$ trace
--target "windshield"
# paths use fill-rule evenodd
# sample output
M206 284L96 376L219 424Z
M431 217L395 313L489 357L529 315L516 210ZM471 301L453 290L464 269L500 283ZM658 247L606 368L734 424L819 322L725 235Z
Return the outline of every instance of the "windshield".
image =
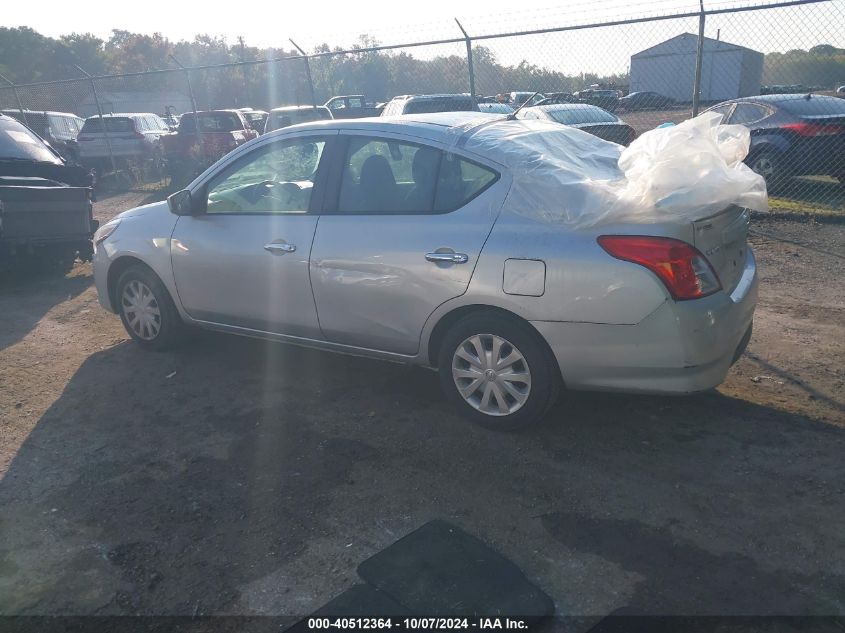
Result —
M99 116L95 116L86 120L81 131L82 134L91 133L103 133L103 127L102 122L105 122L105 128L108 133L121 133L132 132L135 130L132 119L125 117L105 117L101 120Z
M514 112L514 108L508 104L496 103L484 103L479 105L479 111L486 112L508 114Z
M200 124L200 131L209 133L234 131L242 129L242 125L237 115L231 112L211 112L207 113L198 113ZM196 129L194 113L185 113L181 119L179 129L180 132L194 132Z
M412 100L407 103L404 109L404 114L413 114L442 112L463 111L471 111L476 109L474 102L471 98L463 98L446 97L439 98Z
M62 164L62 162L40 138L20 123L12 119L0 118L0 160L26 160Z
M618 121L616 116L600 108L588 106L579 107L575 107L556 109L548 109L547 112L555 121L567 125L574 125L588 123L613 123Z

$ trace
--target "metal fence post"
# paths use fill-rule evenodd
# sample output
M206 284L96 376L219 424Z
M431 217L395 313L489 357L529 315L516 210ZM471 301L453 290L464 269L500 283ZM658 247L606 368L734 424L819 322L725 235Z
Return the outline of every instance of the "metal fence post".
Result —
M455 21L464 36L466 47L470 90L470 95L475 98L475 83L472 50L472 40L460 22L455 17Z
M692 100L692 117L698 116L700 102L703 48L705 24L705 13L703 0L699 0L700 4L699 22L694 84Z
M302 56L305 62L306 75L308 80L312 104L315 108L317 105L313 81L310 68L310 62L309 55L295 42L289 38L289 40L293 46L297 49Z
M190 70L181 64L179 60L172 54L168 55L176 64L181 69L185 71L186 81L192 106L192 110L194 117L194 124L197 140L200 150L200 154L204 164L206 159L206 154L201 132L196 102L192 86L190 74Z
M23 123L29 127L29 124L18 93L16 85L10 80L1 74L0 75L0 79L8 83L12 90L18 106L20 112L23 119Z
M95 83L94 77L77 65L73 66L89 78L99 117L99 119L106 143L112 169L113 173L117 174L117 167L111 143L111 140L103 117L103 113Z

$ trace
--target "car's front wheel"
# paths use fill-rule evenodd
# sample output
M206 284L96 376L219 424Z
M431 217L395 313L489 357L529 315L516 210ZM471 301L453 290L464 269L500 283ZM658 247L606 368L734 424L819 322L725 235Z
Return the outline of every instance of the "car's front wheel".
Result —
M557 398L560 385L560 378L555 360L536 332L518 321L494 313L479 313L465 317L456 323L447 333L441 346L438 363L441 386L447 395L468 418L487 428L504 431L520 430L540 421Z
M122 322L128 334L143 348L160 351L172 347L178 338L183 323L167 290L159 278L147 267L140 265L132 266L122 273L117 282L115 295L118 311Z

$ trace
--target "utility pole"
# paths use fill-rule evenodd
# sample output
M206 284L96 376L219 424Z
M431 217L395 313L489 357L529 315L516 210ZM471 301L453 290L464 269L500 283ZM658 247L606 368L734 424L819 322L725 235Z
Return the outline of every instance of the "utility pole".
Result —
M472 42L470 37L462 25L457 18L454 18L459 28L464 35L467 55L467 56L470 90L470 95L475 98L475 83L472 50Z
M95 83L94 77L78 65L74 65L74 67L86 76L90 81L91 86L97 109L100 123L106 142L108 152L113 172L117 177L117 171L118 171L111 143L109 132L107 128Z
M305 62L306 73L309 85L311 99L313 108L317 106L312 76L311 74L309 57L305 51L289 37L289 40L293 46L297 49L302 56Z
M197 107L190 75L190 70L181 64L179 60L172 54L169 54L169 58L181 69L185 72L187 85L192 106L192 110L194 117L194 126L198 144L200 148L200 152L203 159L203 165L205 162L205 148L203 144L199 119L197 112Z
M703 0L699 0L700 4L699 24L695 71L692 110L692 117L697 116L699 112L701 85L701 81L703 54L703 50L705 23L705 12L703 4Z

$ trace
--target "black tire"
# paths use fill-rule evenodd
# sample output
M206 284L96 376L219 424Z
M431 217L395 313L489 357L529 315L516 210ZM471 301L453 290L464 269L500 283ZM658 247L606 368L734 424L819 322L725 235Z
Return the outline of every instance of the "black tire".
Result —
M168 291L155 273L147 267L139 264L130 267L120 275L116 285L114 297L116 308L126 331L138 345L147 350L162 351L172 348L178 341L183 329L183 322ZM159 311L158 318L153 318L158 324L158 330L154 337L148 338L141 334L149 335L152 331L147 329L142 332L136 331L130 324L128 314L133 314L126 306L123 299L126 288L134 282L139 282L149 290L153 297L151 304Z
M498 431L516 431L528 428L541 420L556 401L561 387L560 373L554 357L539 334L529 326L513 318L491 312L482 312L468 315L452 326L445 336L438 353L438 368L441 386L448 399L452 401L464 416L483 427ZM492 335L506 340L521 353L530 372L531 384L527 399L521 407L506 415L491 415L476 409L460 393L452 374L454 356L459 346L473 335Z
M776 190L784 185L787 179L784 172L783 163L779 155L771 151L764 150L753 155L749 158L747 163L751 169L765 178L767 187L771 191Z

